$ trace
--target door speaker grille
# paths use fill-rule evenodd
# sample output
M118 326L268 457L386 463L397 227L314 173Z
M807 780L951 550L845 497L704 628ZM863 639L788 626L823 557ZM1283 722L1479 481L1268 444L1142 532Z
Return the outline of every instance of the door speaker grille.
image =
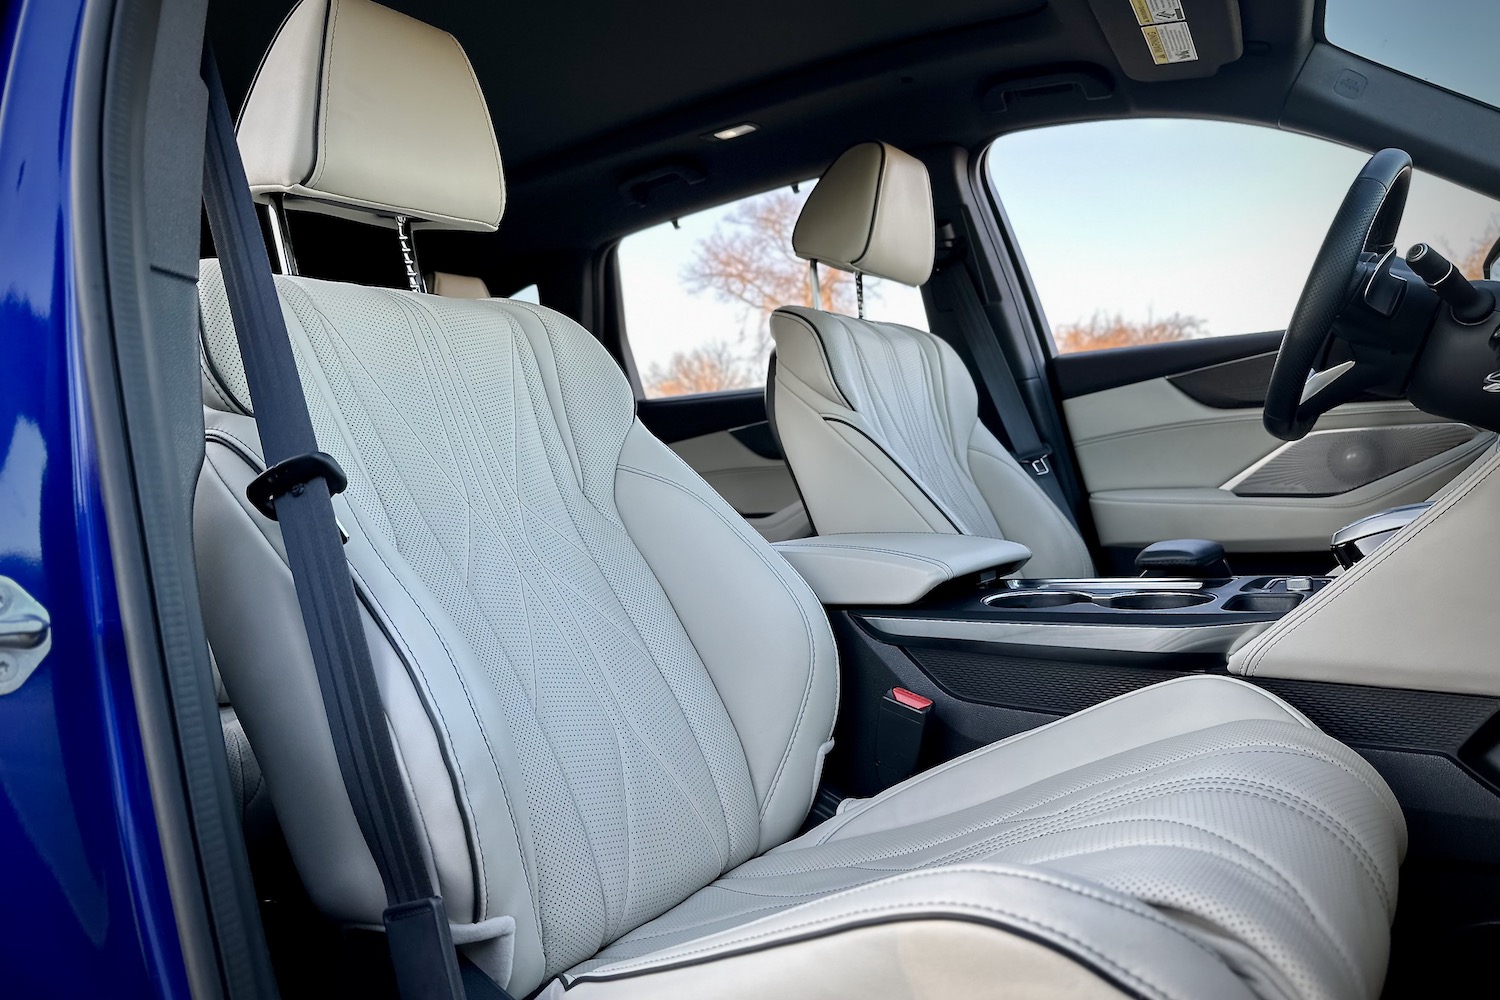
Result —
M1482 431L1460 422L1346 429L1315 432L1281 447L1223 486L1239 496L1329 496L1342 494L1398 472L1471 441Z

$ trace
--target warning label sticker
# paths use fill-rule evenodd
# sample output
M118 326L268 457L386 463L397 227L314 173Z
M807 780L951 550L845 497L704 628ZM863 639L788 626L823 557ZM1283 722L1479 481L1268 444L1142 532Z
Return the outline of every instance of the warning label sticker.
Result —
M1186 19L1180 0L1130 0L1140 25L1145 25Z
M1141 28L1154 62L1159 65L1196 61L1198 57L1189 27L1186 22L1176 22L1145 26Z

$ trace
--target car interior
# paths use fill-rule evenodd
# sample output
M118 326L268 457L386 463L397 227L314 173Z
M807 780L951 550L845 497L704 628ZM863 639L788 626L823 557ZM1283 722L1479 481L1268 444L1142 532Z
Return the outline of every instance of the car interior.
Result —
M1500 156L1500 97L1385 64L1367 44L1409 8L1350 0L948 0L933 4L502 4L463 0L122 0L89 21L99 133L76 168L100 211L76 213L81 322L136 697L189 981L202 996L1395 998L1493 990L1500 918L1500 665L1490 643L1500 582L1500 285L1431 221L1448 208L1499 247ZM1234 267L1207 260L1192 295L1259 306L1278 326L1201 334L1197 317L1155 315L1182 330L1083 348L1058 304L1081 287L1115 287L1162 242L1196 246L1188 228L1283 211L1254 199L1283 188L1303 240L1246 233ZM1036 174L1109 173L1180 128L1315 146L1338 187L1297 189L1301 160L1192 171L1134 199L1076 189L1085 229L1045 232L1066 203L1021 197L1022 143L1079 142L1102 127L1146 129L1141 147L1102 141ZM754 208L781 212L769 230L778 278L695 279L649 247L743 248ZM1497 16L1454 0L1420 30L1456 39ZM1108 231L1111 204L1164 228L1126 238ZM731 329L702 330L700 301L718 301ZM741 355L684 355L712 334Z

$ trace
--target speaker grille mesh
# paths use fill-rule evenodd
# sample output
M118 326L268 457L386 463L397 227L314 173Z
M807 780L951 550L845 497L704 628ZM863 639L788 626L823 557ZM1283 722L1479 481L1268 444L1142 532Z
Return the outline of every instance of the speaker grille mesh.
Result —
M1388 476L1473 440L1481 431L1462 423L1441 423L1315 432L1274 452L1268 460L1226 486L1239 496L1329 496L1344 493Z

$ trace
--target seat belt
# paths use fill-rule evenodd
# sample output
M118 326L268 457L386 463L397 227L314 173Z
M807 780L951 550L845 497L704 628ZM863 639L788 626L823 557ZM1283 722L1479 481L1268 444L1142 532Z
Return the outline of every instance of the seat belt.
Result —
M331 497L348 483L334 458L319 452L221 81L211 51L205 47L201 74L209 92L203 198L220 263L267 467L246 489L251 502L280 525L342 777L358 824L381 876L388 901L382 919L401 1000L463 1000L464 983L444 906L428 871L388 726Z
M968 348L998 415L1016 459L1059 510L1076 525L1074 513L1051 464L1052 449L1041 438L1012 371L997 342L990 322L982 307L977 290L962 258L947 263L935 272L932 279L939 304L951 309L960 338Z

